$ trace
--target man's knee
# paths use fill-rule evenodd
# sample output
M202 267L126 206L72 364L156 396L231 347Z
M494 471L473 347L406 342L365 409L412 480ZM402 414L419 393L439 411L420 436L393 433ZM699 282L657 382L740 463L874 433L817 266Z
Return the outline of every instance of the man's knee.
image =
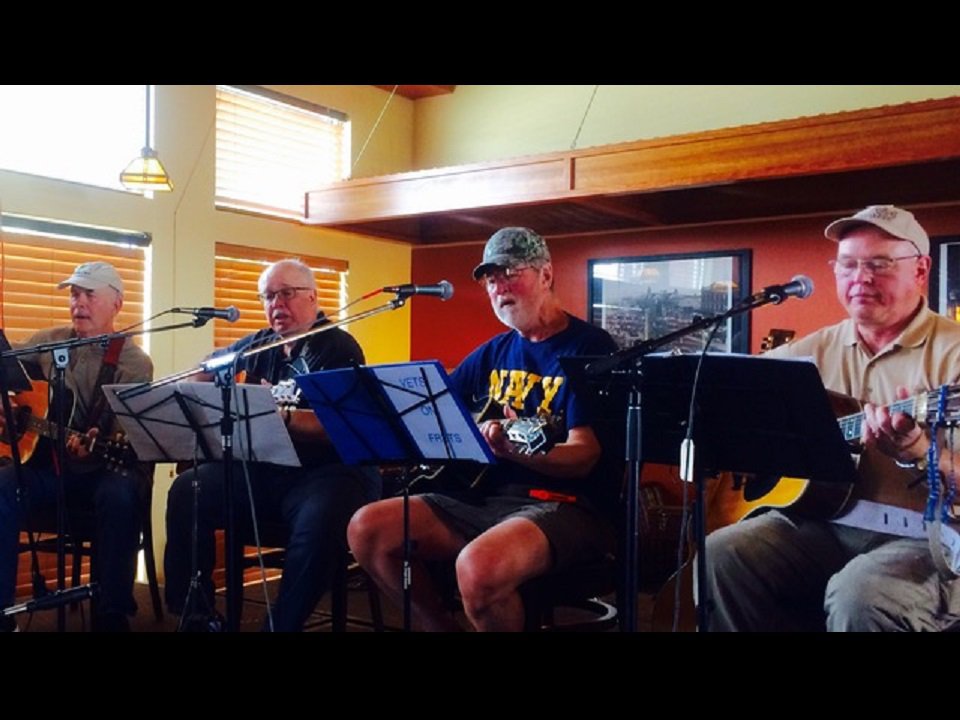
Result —
M527 522L514 527L517 535L496 534L493 538L483 535L465 546L457 556L455 565L458 587L466 609L481 609L496 603L514 592L523 582L548 571L551 561L549 543L538 528ZM523 552L516 552L518 545L524 546Z
M347 526L347 538L349 546L355 557L362 563L367 559L378 553L386 550L389 539L394 533L395 514L389 502L377 502L361 507L354 513Z
M872 569L862 556L850 563L842 570L831 577L827 585L823 607L827 616L827 629L831 631L852 631L856 632L908 630L908 608L918 602L899 595L898 589L903 589L900 583L894 582L882 573Z

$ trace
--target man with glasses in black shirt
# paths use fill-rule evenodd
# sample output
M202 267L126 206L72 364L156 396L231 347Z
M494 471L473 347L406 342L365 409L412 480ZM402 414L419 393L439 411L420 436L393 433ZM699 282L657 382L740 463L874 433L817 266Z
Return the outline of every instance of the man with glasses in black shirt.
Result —
M300 631L315 605L329 586L336 565L342 562L346 552L345 526L355 510L380 496L380 482L376 473L342 465L317 418L303 398L297 407L280 410L303 466L294 468L262 463L252 464L251 483L259 521L282 521L289 532L280 589L273 612L274 631ZM214 529L223 526L223 469L220 463L208 463L178 475L169 493L167 512L167 545L165 554L166 600L172 612L182 613L190 581L191 535L194 475L200 477L198 551L203 589L212 605L213 589L211 577L215 556ZM246 337L214 354L232 353L294 335L328 322L317 308L316 280L311 269L299 260L286 259L269 266L260 277L258 287L269 327ZM241 359L238 369L246 371L246 382L263 382L274 385L300 374L364 363L363 353L357 342L341 329L335 328Z

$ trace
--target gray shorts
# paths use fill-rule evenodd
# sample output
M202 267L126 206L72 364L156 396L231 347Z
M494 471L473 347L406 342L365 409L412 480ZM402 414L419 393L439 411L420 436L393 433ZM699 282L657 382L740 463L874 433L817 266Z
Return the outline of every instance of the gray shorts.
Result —
M493 496L467 501L436 493L419 495L445 523L469 542L490 528L510 518L519 517L532 521L547 537L552 551L553 571L598 561L615 551L615 539L611 525L596 513L580 505L564 502L532 502L527 498L507 496Z

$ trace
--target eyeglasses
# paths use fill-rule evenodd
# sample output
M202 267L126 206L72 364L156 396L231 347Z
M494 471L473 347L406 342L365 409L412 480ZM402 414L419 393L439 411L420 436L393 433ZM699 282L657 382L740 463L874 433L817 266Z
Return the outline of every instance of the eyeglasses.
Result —
M265 304L274 302L278 297L285 301L289 301L295 297L298 291L305 290L310 290L311 288L304 286L288 286L275 291L269 291L257 294L260 301Z
M860 266L873 275L879 276L892 274L898 261L902 260L919 258L921 255L911 255L909 256L892 257L880 256L863 259L844 257L830 260L829 263L837 275L853 275Z
M521 266L517 267L497 268L484 273L477 281L482 287L489 289L493 289L499 284L509 285L516 281L522 274L525 270L533 268L535 266Z

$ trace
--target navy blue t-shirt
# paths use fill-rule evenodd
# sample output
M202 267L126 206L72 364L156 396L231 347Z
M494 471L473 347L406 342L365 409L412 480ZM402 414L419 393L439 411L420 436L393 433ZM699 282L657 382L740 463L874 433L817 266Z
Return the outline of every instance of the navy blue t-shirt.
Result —
M565 441L569 428L591 425L596 433L596 406L589 392L576 392L561 366L559 358L567 356L606 355L618 350L615 342L606 331L569 315L569 327L541 342L531 342L513 330L494 337L469 354L452 374L452 386L472 413L480 412L491 399L512 409L522 418L547 413L558 421L560 428L557 442ZM499 460L483 477L478 489L488 494L528 495L530 489L540 488L590 500L599 508L607 508L616 499L621 479L611 467L618 463L599 461L587 478L559 479L540 474L509 461Z

